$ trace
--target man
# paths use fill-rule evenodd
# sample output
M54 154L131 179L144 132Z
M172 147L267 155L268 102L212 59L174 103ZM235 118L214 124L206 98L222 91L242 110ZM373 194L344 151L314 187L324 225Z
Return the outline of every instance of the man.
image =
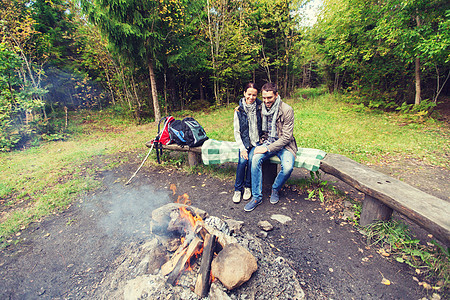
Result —
M251 164L252 192L253 196L252 200L245 205L244 211L253 211L258 205L262 203L262 165L264 161L275 155L279 157L281 161L281 169L276 178L272 186L272 192L270 198L270 203L274 204L278 203L280 190L291 174L294 166L295 156L298 149L293 133L294 123L294 111L289 105L281 101L277 87L274 83L266 83L261 89L263 98L262 117L263 143L255 148Z

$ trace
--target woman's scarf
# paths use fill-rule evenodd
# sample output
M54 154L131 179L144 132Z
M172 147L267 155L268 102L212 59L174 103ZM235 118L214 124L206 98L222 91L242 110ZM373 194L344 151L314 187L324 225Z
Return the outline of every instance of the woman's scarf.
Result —
M249 131L249 135L250 141L253 146L257 145L256 144L259 140L259 134L257 128L256 104L256 101L252 102L254 103L248 104L246 103L245 98L242 98L242 103L244 110L247 115L248 121Z
M269 132L269 136L270 140L276 139L277 137L276 125L276 121L278 114L279 107L281 100L280 96L278 95L275 101L269 110L267 110L266 106L262 104L262 130L265 132ZM269 126L268 121L268 120L271 116L271 123Z

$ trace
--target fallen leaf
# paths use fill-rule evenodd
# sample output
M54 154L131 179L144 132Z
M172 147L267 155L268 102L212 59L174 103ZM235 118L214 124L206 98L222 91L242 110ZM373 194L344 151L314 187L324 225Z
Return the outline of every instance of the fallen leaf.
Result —
M402 263L406 261L401 257L397 257L396 260L397 261L401 263Z
M429 284L425 282L424 283L423 281L421 285L426 289L432 289L432 286ZM420 283L419 284L420 286Z
M419 269L415 269L415 271L417 274L421 274L421 270Z
M390 255L390 254L386 252L384 248L382 248L378 250L378 254L379 252L382 256L386 257L389 257Z
M417 278L413 276L413 280L419 283L419 282L418 278Z
M381 282L382 284L386 285L390 285L391 283L388 279L384 278L383 278Z

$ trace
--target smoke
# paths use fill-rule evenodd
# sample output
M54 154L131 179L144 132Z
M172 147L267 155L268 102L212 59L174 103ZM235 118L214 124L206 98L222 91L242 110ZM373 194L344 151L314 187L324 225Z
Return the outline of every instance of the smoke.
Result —
M153 210L170 202L169 193L166 191L158 191L152 186L148 185L134 186L132 185L124 187L120 182L108 187L106 191L100 193L93 196L92 200L85 204L85 208L89 209L97 219L97 225L98 229L111 238L122 240L136 241L150 236L150 231L149 227L151 219L151 214Z

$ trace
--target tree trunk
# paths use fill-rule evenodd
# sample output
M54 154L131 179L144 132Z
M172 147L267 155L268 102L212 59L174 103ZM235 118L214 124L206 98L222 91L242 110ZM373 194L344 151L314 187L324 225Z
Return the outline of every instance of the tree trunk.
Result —
M136 117L139 123L140 123L141 119L140 117L141 115L141 103L140 103L136 88L136 85L133 74L131 74L132 86L136 103L137 105L137 110L135 114Z
M158 96L156 82L153 66L153 61L154 60L150 59L148 64L150 80L152 97L153 101L154 114L155 118L155 122L159 122L161 118L159 105L158 100Z
M165 69L164 74L164 106L165 114L167 117L168 113L168 108L167 91L167 74Z
M211 20L210 9L209 1L207 1L207 6L208 26L208 31L210 40L211 54L213 72L214 76L213 83L213 88L215 100L216 104L217 103L219 99L219 93L218 82L216 74L217 70L216 69L215 56L214 45L214 41L211 28L212 24Z
M420 68L420 58L418 57L416 57L415 62L415 92L416 90L415 97L415 105L416 105L420 104L421 100L421 87Z
M200 77L199 88L200 100L203 101L205 100L205 98L203 86L203 82L202 77Z
M421 100L421 87L420 68L420 59L418 55L415 59L415 92L416 90L415 99L415 105L416 105L420 104ZM420 27L420 19L418 13L416 16L417 27Z

